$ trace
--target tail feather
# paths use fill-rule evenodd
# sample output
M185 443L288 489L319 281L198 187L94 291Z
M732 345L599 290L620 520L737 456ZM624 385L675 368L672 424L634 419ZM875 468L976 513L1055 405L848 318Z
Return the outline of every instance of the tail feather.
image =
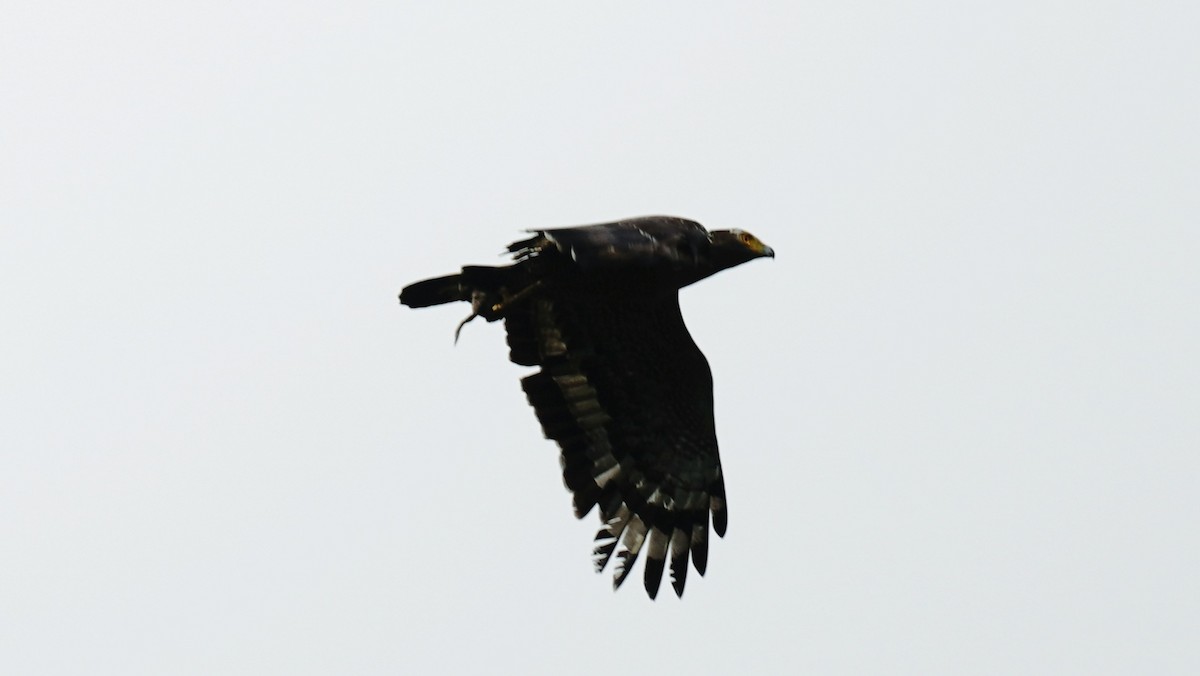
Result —
M520 267L514 266L464 266L461 273L420 281L407 286L401 291L400 298L401 303L412 308L418 308L458 301L473 301L473 292L482 292L489 300L494 297L498 302L501 289L506 288L515 293L532 282Z
M400 294L400 303L412 308L418 308L458 301L465 301L470 299L471 290L464 285L461 273L420 281L405 287Z

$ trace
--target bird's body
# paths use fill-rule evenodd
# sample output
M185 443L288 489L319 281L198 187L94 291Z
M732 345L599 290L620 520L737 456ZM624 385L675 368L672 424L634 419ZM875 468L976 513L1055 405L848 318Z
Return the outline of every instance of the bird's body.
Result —
M533 237L510 245L517 262L503 267L467 266L459 274L418 282L403 289L400 302L414 308L461 300L472 303L472 317L505 321L512 362L541 368L521 382L547 437L559 443L565 484L573 492L576 515L581 518L598 504L603 524L596 537L595 563L602 571L621 541L615 586L620 586L641 552L646 552L645 587L654 598L669 556L674 590L682 595L689 554L699 574L705 573L710 512L713 530L723 536L727 521L724 486L713 419L712 380L707 361L690 337L679 311L678 289L755 257L773 256L773 251L749 234L738 230L709 232L695 222L673 217L646 217L605 224L536 231Z

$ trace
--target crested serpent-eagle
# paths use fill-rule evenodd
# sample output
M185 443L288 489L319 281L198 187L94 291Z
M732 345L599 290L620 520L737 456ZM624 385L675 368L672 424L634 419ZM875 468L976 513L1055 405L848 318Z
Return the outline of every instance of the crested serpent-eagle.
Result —
M681 317L678 289L758 257L774 257L773 250L744 230L707 230L695 221L657 215L596 225L531 231L533 236L508 246L516 261L507 267L465 266L459 274L421 281L403 288L399 301L412 309L456 301L470 301L472 313L461 325L477 317L505 322L511 362L541 368L521 382L547 437L559 443L565 485L573 493L575 513L580 519L598 505L602 526L595 537L594 562L601 572L620 543L614 587L620 587L641 552L645 552L644 583L650 598L656 596L668 557L674 591L682 596L690 557L699 575L706 571L710 512L713 531L723 537L727 523L725 491L714 424L712 378L706 358L694 343Z

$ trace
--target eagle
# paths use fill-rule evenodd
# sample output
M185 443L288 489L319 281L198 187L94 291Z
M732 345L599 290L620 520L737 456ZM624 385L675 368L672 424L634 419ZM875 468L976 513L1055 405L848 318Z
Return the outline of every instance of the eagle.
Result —
M668 558L674 592L682 597L690 560L700 576L707 568L709 527L723 538L727 525L726 495L714 422L712 377L708 362L685 327L678 300L678 290L721 271L761 257L774 257L774 251L753 235L738 229L709 231L697 222L677 217L650 216L592 225L528 231L532 236L507 246L515 261L505 266L464 266L459 273L413 283L402 290L399 302L414 309L463 300L471 304L471 314L457 326L454 338L471 319L503 320L512 363L540 368L520 381L547 438L558 443L564 483L573 495L575 516L581 519L598 506L601 526L595 537L593 559L597 572L602 572L619 546L613 584L618 589L644 551L644 586L651 600L657 595Z

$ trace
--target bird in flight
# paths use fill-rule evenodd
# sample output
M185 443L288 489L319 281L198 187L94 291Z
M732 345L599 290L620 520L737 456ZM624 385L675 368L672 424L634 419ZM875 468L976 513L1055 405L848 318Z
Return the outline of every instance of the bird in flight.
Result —
M546 435L560 446L564 482L573 495L576 518L582 518L598 505L601 524L593 545L596 570L602 572L619 546L613 588L621 586L641 553L645 552L644 585L650 599L656 597L668 558L674 592L682 596L690 560L700 576L707 570L709 524L723 538L727 524L725 489L715 432L711 370L683 323L678 300L679 289L721 271L760 257L775 257L772 249L745 230L707 230L696 222L676 217L652 216L594 225L531 231L533 236L508 246L516 261L506 266L466 266L457 274L417 282L402 289L399 302L413 309L463 300L471 304L471 313L455 331L474 318L504 322L512 363L541 368L520 381Z

